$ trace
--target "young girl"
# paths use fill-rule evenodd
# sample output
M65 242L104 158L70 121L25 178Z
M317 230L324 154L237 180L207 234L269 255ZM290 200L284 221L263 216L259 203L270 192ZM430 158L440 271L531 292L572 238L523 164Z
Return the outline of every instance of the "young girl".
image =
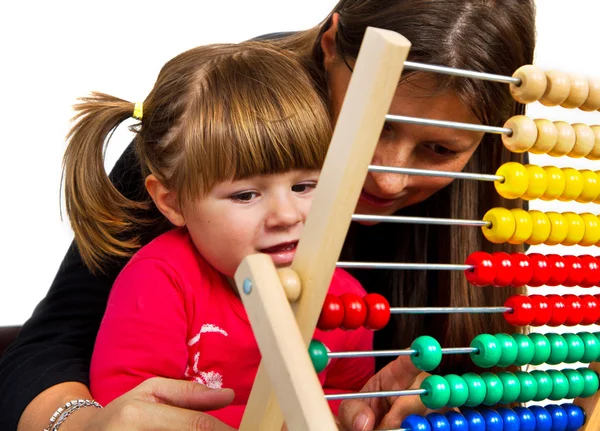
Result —
M256 42L237 45L216 45L196 48L180 54L164 66L151 93L143 103L137 105L97 92L76 106L78 122L72 130L65 156L65 199L78 248L87 266L94 271L104 271L112 258L129 255L139 247L137 240L119 238L124 228L142 226L149 221L139 217L138 212L153 203L173 228L139 250L116 279L95 345L90 374L92 395L102 406L154 376L191 380L212 388L233 388L236 397L231 405L212 414L235 428L239 425L261 357L232 277L245 256L256 253L268 253L277 267L290 266L308 212L331 135L330 121L325 106L299 61L279 50ZM105 140L118 124L132 115L137 118L135 151L145 172L145 187L135 199L124 197L112 186L103 168L102 155ZM335 360L319 376L326 391L360 390L374 372L373 359ZM367 350L372 348L372 334L363 329L355 331L316 332L315 336L333 351ZM363 288L349 275L338 269L332 281L331 293L365 295Z

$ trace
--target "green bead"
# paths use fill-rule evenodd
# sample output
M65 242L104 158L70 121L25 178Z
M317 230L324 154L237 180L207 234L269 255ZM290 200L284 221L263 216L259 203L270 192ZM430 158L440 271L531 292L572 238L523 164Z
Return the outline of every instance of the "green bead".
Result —
M518 352L517 357L514 363L515 365L520 366L530 364L534 356L535 352L535 347L532 340L526 335L516 333L518 334L511 334L516 343L518 348Z
M583 356L580 361L584 363L589 363L597 361L597 360L600 355L600 342L597 337L593 334L589 332L580 332L577 334L582 340L585 348Z
M514 364L517 358L518 354L518 347L515 339L508 334L503 333L495 334L495 336L499 342L501 351L501 355L497 365L500 367L507 367Z
M565 339L562 335L554 333L550 333L545 336L549 340L551 347L551 354L545 363L552 365L556 365L565 362L569 352L569 347Z
M534 365L538 365L542 364L546 362L550 356L551 350L551 346L549 341L547 337L541 334L537 333L532 333L527 335L533 341L535 351L534 356L530 362L530 364Z
M570 369L563 369L562 372L568 380L569 386L569 390L565 397L567 399L572 399L578 397L583 393L585 386L584 378L580 372L576 370Z
M587 368L578 368L577 370L582 376L584 380L584 389L581 394L580 397L584 398L589 397L593 395L598 392L599 386L599 381L598 374L594 371Z
M536 379L526 372L520 371L516 371L515 374L519 381L521 386L521 390L519 395L517 399L518 402L528 402L532 400L536 395L538 391L538 388Z
M552 380L553 388L552 392L547 399L554 401L560 400L565 398L569 391L569 382L566 376L562 372L558 370L551 369L546 371Z
M411 346L411 349L416 350L417 354L411 355L411 359L414 365L419 369L425 371L430 371L438 367L442 359L442 349L440 344L435 338L428 336L420 336L414 340Z
M568 348L568 352L567 356L564 361L565 363L572 364L580 361L585 353L585 346L583 341L578 335L571 333L566 333L561 335L565 340L567 344Z
M504 389L502 381L497 375L489 372L485 372L481 374L481 377L485 383L486 393L485 397L482 403L487 406L491 406L499 403L502 398L504 394Z
M478 349L478 352L470 354L472 361L478 366L484 368L489 368L497 365L502 353L498 339L490 334L478 334L472 341L470 346Z
M447 405L451 394L449 384L444 377L437 375L432 375L425 378L421 384L421 389L428 391L420 396L422 403L428 408L434 410L441 409Z
M328 363L328 353L326 348L323 343L317 340L312 339L309 345L309 355L312 361L314 367L317 373L321 372L327 367Z
M552 392L553 387L553 383L549 375L545 371L539 370L535 370L530 372L531 376L536 380L537 384L537 392L532 401L541 401L547 399Z
M468 398L469 393L468 389L467 384L464 379L460 376L455 374L450 374L443 377L447 381L450 388L450 398L447 404L448 407L460 407L464 405Z
M474 407L478 406L482 404L486 397L486 384L482 377L477 374L473 373L467 373L462 375L462 377L466 383L468 390L468 397L464 405L468 407Z
M520 381L515 374L506 371L498 372L498 376L502 382L503 388L503 394L500 400L500 404L511 404L517 400L521 391L521 386Z

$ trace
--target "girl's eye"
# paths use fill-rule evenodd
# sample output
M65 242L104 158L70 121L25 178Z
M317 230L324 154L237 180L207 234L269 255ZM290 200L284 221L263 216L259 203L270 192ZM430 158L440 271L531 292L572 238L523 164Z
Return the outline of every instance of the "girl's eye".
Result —
M458 153L448 148L438 144L432 143L429 144L426 144L429 149L435 153L444 156L452 156Z
M242 192L231 196L231 199L235 201L248 202L255 198L258 194L257 192L253 192L247 191L249 192Z
M292 186L292 191L298 193L303 193L308 192L316 188L317 183L315 182L309 182L307 183L302 183L296 184Z

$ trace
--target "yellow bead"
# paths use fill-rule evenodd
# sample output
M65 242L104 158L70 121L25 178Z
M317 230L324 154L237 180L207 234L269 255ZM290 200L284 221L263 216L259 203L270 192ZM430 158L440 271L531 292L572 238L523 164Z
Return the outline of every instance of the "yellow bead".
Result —
M530 200L537 199L545 193L548 186L548 181L547 177L546 172L541 166L528 164L524 166L526 167L528 174L528 187L526 191L522 196L522 199L526 200Z
M510 136L503 133L501 138L504 145L509 151L516 153L522 153L528 151L535 143L537 139L538 131L536 124L533 119L523 115L518 115L510 118L506 121L503 127L513 130Z
M522 209L516 208L510 210L515 220L515 231L512 236L507 242L511 244L522 244L526 242L531 236L533 232L533 221L531 215L526 211Z
M583 179L583 190L581 194L575 200L581 203L587 203L592 202L597 199L600 194L600 178L597 173L589 170L582 170L581 172Z
M533 146L529 151L534 154L547 154L556 145L558 138L558 132L554 123L546 119L535 119L534 121L538 130L538 133L536 141Z
M590 213L582 213L581 215L585 228L585 233L582 239L580 240L579 245L584 246L591 246L596 244L600 239L600 219L596 216Z
M564 156L570 152L571 152L575 145L576 141L576 134L574 129L572 125L567 123L563 121L555 121L554 124L557 128L558 136L557 141L555 145L547 154L554 157L559 157Z
M585 225L583 220L581 216L573 212L563 212L562 215L566 221L567 227L568 232L566 238L560 243L563 245L569 246L577 244L583 239L585 232Z
M565 178L566 184L565 189L562 194L558 198L558 200L566 202L568 201L572 201L579 197L583 193L584 182L582 174L577 170L573 168L562 168Z
M560 244L566 239L568 232L568 225L563 215L556 212L546 212L547 217L550 221L551 228L549 238L543 243L549 245L553 245Z
M565 189L566 185L566 181L564 173L561 169L554 166L544 166L543 168L546 173L548 185L546 190L540 199L547 201L554 200L561 196Z
M549 219L547 215L541 211L535 210L528 210L529 213L532 219L533 227L532 235L530 237L525 243L532 245L536 245L543 244L548 238L550 234L551 230L551 224Z
M496 181L494 183L495 187L500 196L509 199L515 199L521 197L527 190L529 182L527 169L521 164L514 162L509 162L500 166L496 173L496 175L504 177L504 182Z
M498 244L506 242L513 237L516 229L516 222L512 212L505 208L497 207L491 209L484 215L483 220L491 223L491 225L482 227L483 234L490 242Z

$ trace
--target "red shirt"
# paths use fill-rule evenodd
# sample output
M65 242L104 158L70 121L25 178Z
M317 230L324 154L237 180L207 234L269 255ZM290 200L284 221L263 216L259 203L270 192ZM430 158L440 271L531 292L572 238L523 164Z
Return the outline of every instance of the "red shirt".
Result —
M178 229L163 234L136 253L117 278L111 292L107 308L97 338L90 369L91 393L103 406L147 379L156 376L194 381L215 388L226 387L235 390L235 399L230 406L209 413L237 429L243 414L261 357L242 303L225 278L205 261L195 248L185 229ZM335 392L358 391L374 373L374 358L332 359L329 366L318 376L327 393ZM373 333L362 328L354 331L337 330L325 332L316 329L314 337L325 344L330 351L372 350ZM345 271L336 269L328 292L338 295L349 292L363 296L365 292L358 282ZM340 402L331 402L332 411L336 414Z

